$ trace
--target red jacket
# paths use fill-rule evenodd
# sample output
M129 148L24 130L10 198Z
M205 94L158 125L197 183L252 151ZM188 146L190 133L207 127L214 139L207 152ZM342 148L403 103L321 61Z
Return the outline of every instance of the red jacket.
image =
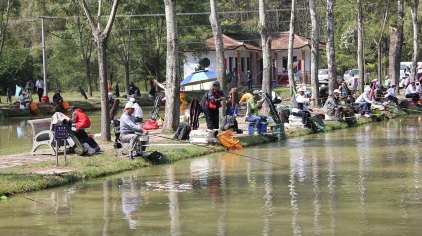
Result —
M72 115L72 120L75 125L77 130L82 129L89 128L91 124L91 122L87 115L80 109L76 109Z

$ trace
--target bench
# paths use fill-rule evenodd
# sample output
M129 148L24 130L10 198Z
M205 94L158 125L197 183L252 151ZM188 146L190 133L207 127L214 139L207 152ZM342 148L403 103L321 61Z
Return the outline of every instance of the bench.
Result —
M56 150L55 152L53 141L54 143L54 136L52 131L51 130L51 118L43 118L45 119L40 119L30 120L27 122L31 125L33 133L33 143L31 153L31 155L41 154L45 154L56 155ZM43 145L49 146L46 152L43 148L42 152L37 151L38 148Z

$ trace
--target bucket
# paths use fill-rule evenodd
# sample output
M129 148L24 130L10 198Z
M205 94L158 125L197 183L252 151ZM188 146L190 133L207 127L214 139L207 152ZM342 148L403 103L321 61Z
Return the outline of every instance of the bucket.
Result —
M286 138L284 127L284 125L282 124L276 124L278 125L271 126L271 129L273 137L276 137L279 141L281 140L285 140Z
M221 144L225 147L230 150L238 149L242 149L242 145L241 145L239 140L235 137L232 131L233 130L225 130L227 131L220 132L217 136L217 137L220 141Z

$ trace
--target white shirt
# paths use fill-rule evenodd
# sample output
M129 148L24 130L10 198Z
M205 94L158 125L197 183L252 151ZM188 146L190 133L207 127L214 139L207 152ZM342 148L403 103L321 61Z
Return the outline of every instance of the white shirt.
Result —
M365 92L363 93L356 99L356 103L371 103L373 102L369 99L368 95L369 97L369 92Z
M417 93L413 85L411 84L409 84L405 90L404 94L406 95L410 94L414 94Z
M418 85L420 86L416 86L416 92L418 93L422 93L422 85Z
M387 96L391 96L395 97L395 89L391 87L387 90Z
M305 97L305 95L302 95L298 93L296 97L296 102L299 103L303 103L303 111L307 111L309 110L309 106L308 108L307 103L309 103L309 98Z
M19 96L19 102L22 103L27 99L27 96L22 94Z
M42 80L37 80L36 83L36 87L39 89L44 89L44 81Z
M143 118L143 112L141 108L138 103L134 103L134 107L135 107L133 115L138 118Z

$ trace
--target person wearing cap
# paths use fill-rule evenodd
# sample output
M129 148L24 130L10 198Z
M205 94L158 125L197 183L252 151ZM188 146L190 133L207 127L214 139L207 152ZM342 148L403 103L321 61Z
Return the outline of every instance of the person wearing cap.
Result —
M297 112L293 112L295 113L299 116L302 117L302 122L305 126L307 124L307 120L310 116L310 111L312 111L313 110L308 107L308 103L312 100L305 96L305 91L302 87L298 89L298 94L297 94L295 99L297 103L297 107L298 111Z
M393 102L397 104L395 105L398 105L398 98L396 97L395 90L396 85L394 84L392 84L387 90L387 98L388 100Z
M133 114L135 118L135 122L137 123L141 123L143 120L143 113L142 109L136 101L136 99L134 98L130 98L129 101L133 103L134 107L134 112Z
M246 105L247 101L252 97L252 94L246 91L248 90L244 89L241 92L242 96L240 100L239 101L239 105Z
M32 100L27 100L29 99L28 95L24 92L19 96L18 101L19 99L19 104L23 106L24 107L28 106L26 105L32 102L30 101Z
M204 112L208 129L218 129L219 127L219 108L222 106L221 103L225 98L224 92L220 91L220 84L217 80L212 83L212 88L205 95L205 101Z
M145 157L146 155L145 151L146 149L146 141L140 141L138 137L148 134L148 131L142 128L141 124L136 124L134 115L135 107L133 103L129 101L125 106L124 111L120 119L120 135L121 141L126 143L130 143L129 146L130 150L129 157L133 160L133 153L136 152L136 154ZM136 134L137 131L143 134ZM139 151L139 146L141 148Z
M370 97L371 89L368 85L364 88L364 92L357 98L355 102L359 104L360 108L360 111L361 115L369 115L371 107L372 102L373 103L371 98Z
M419 94L417 93L415 85L415 81L411 81L407 87L406 88L404 94L406 99L407 98L412 98L414 104L417 105L419 100Z
M257 132L261 121L266 121L266 117L264 116L260 116L259 114L259 110L262 106L262 102L263 103L265 99L264 98L260 98L261 93L257 90L254 90L253 93L252 97L248 99L247 104L247 109L246 116L245 120L248 122L255 122L254 126L255 130L255 132Z
M323 107L326 114L330 119L335 120L342 120L344 112L343 114L344 109L343 108L340 104L340 97L341 91L337 89L336 89L332 92L334 93L330 95L325 103L324 107Z

